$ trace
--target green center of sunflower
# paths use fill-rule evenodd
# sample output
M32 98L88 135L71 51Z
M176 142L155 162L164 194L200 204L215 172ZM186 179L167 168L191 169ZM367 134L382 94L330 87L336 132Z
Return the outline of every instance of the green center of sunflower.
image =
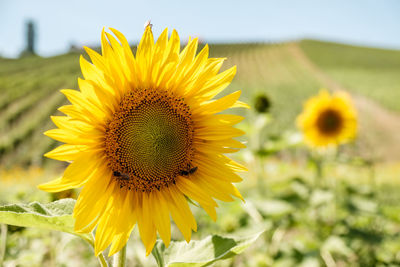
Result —
M321 133L329 135L334 134L335 134L341 130L343 122L342 116L336 110L328 109L326 111L322 112L319 116L317 120L317 126Z
M175 178L190 167L193 154L192 142L193 136L193 127L189 108L182 99L177 98L166 92L155 90L144 90L130 92L122 99L119 109L113 116L106 130L105 149L114 178L118 180L121 187L126 186L130 189L141 191L150 191L161 188L175 182Z

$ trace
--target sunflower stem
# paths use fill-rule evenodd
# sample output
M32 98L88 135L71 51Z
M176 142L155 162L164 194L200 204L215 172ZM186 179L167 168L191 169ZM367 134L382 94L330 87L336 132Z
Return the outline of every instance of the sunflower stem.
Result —
M317 159L316 162L316 175L318 180L320 181L323 177L323 163L321 159Z
M3 266L4 257L5 257L6 246L7 236L8 228L7 224L1 224L1 232L0 249L0 266Z
M321 187L323 178L324 177L323 168L323 160L321 156L317 155L312 158L312 160L315 166L315 171L314 184L317 188Z
M104 256L103 252L101 252L97 257L98 260L101 266L102 267L109 267L109 265L107 261ZM93 248L94 248L94 241L95 237L93 231L91 234L92 237L93 238L88 241Z
M126 265L126 244L118 253L114 255L113 267L125 267Z
M98 259L100 263L101 267L109 267L109 265L106 260L103 254L104 253L100 253L98 257Z

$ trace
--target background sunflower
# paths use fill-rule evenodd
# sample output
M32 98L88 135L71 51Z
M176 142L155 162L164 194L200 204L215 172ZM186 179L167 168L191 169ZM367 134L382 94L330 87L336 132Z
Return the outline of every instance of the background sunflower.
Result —
M303 112L298 116L297 121L298 127L302 130L304 137L306 143L314 147L325 147L331 145L335 146L352 140L356 137L357 131L357 115L354 107L348 94L344 92L337 92L331 95L328 91L322 89L318 95L309 99L304 105Z

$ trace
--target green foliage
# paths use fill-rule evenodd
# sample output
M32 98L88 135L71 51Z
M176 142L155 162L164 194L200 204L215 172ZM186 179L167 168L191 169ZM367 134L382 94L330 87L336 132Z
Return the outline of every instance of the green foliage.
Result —
M334 187L325 185L321 187L316 187L300 178L296 178L272 187L269 191L271 200L262 200L263 196L253 193L249 200L255 204L264 221L270 221L273 225L267 233L263 252L270 261L278 265L289 262L293 265L303 264L311 259L318 266L328 265L331 260L339 265L346 264L352 266L365 266L390 265L394 266L400 264L400 260L397 256L397 246L391 245L400 242L400 234L398 221L392 219L385 215L383 206L376 197L373 188L363 185L352 185L344 182L338 183Z
M212 265L223 267L233 266L325 266L330 259L340 266L372 266L399 265L400 226L398 185L377 187L357 179L366 174L362 168L358 167L352 172L348 172L339 180L337 173L341 166L324 171L329 175L316 185L313 181L312 173L286 178L288 171L294 169L293 165L285 169L284 163L278 163L277 179L273 179L268 171L259 171L260 178L265 180L257 186L251 185L251 178L246 178L240 190L247 201L243 206L240 201L229 203L219 202L218 219L216 223L206 216L204 211L193 205L193 209L198 225L198 232L193 234L193 240L188 244L182 240L178 230L173 226L172 234L174 242L167 248L159 241L153 253L166 253L164 257L155 255L160 263L171 264L181 260L188 264L187 258L194 264L204 265L218 258ZM30 228L9 227L5 262L9 263L18 258L18 266L41 266L48 262L48 256L53 247L59 249L56 264L68 266L95 266L96 262L88 260L93 258L93 251L90 246L79 243L78 238L31 227L41 227L69 232L73 231L71 214L74 201L64 200L50 204L40 204L36 202L24 205L8 205L0 207L0 223L7 223L25 226ZM136 229L128 243L128 266L155 266L155 261L150 257L145 258L145 252ZM223 237L227 232L232 236L246 236L249 231L254 232L254 228L262 228L267 230L249 248L236 257L226 258L238 253L237 248L246 243L248 239L216 237L218 243L212 244L213 238L209 233L217 233ZM11 194L18 195L23 193L15 187L7 189L9 195L0 190L1 196L11 200ZM269 159L259 159L265 164L271 166ZM24 202L25 197L33 197L25 193Z
M179 267L198 267L211 265L217 261L233 257L243 252L248 247L255 242L262 233L261 231L248 237L243 238L231 237L233 238L223 237L217 235L209 236L201 240L197 240L191 241L188 245L185 241L177 242L172 242L167 249L162 242L158 241L153 250L152 253L160 267L170 266Z
M81 234L74 232L74 220L72 216L73 208L76 201L72 199L64 199L46 204L42 204L37 202L33 202L29 204L13 204L0 206L0 223L23 227L33 227L50 230L56 230L76 235L90 243L93 243L92 238L90 234Z

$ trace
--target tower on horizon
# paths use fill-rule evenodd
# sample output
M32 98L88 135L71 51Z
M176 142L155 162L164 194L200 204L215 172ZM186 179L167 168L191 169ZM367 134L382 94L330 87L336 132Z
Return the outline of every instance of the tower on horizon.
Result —
M34 54L35 54L35 43L36 39L35 26L34 22L31 20L29 20L26 24L26 46L25 53Z

